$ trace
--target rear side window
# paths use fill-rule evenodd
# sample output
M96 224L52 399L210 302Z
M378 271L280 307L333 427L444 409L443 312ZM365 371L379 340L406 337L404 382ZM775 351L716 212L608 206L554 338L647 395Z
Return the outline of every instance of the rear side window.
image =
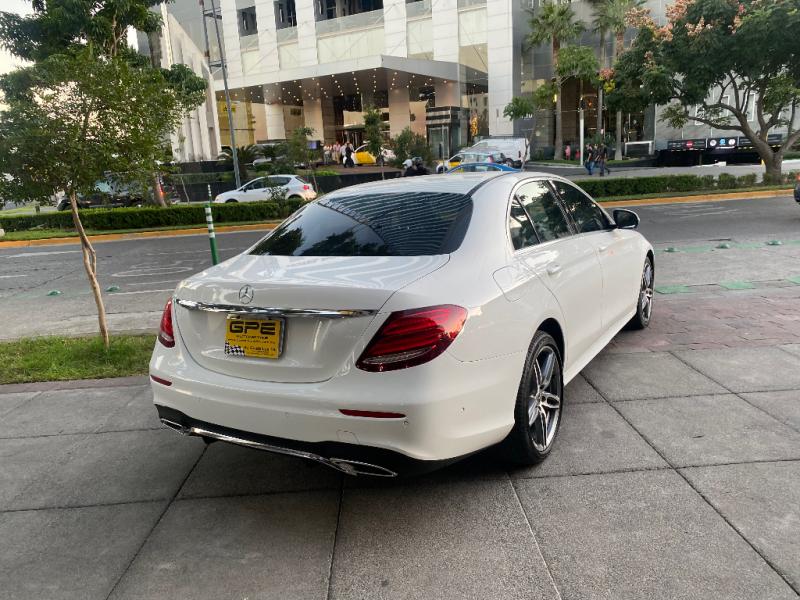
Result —
M537 244L538 240L532 224L525 211L519 203L517 199L513 199L510 207L508 224L510 237L515 250L519 250L523 248Z
M572 235L566 218L549 188L544 181L534 181L522 185L517 192L516 196L532 220L536 233L541 241L545 242Z
M610 228L610 220L604 211L579 189L573 186L560 181L555 180L551 182L575 224L578 233L586 233L605 230Z
M251 254L287 256L419 256L451 253L460 246L468 227L472 211L472 200L468 195L449 193L386 193L331 197L309 204L302 208L265 238L252 250Z

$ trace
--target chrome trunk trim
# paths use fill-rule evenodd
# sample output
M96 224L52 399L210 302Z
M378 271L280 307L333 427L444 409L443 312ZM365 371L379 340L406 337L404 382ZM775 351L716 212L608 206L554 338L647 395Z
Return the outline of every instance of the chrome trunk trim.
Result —
M244 315L255 315L281 317L306 317L330 319L370 316L376 314L378 310L366 309L343 309L339 310L329 309L303 309L293 308L263 307L207 303L180 299L174 299L177 304L187 309L208 312Z
M161 417L161 422L168 427L184 435L202 437L269 452L297 457L317 462L341 472L352 476L365 475L380 477L396 477L397 473L387 468L378 465L346 459L328 458L309 452L288 448L246 439L194 426L187 427L181 424Z

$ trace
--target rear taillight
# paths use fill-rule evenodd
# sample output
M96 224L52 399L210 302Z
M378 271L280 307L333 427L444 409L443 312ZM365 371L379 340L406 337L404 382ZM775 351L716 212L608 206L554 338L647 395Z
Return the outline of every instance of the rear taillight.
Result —
M305 191L309 191L311 188L311 186L307 184L303 185L303 190Z
M453 305L436 306L395 312L391 314L370 342L356 363L357 368L367 371L380 372L407 368L427 362L440 355L452 342L462 329L467 317L467 309Z
M170 348L175 346L173 323L172 316L172 299L170 298L167 302L162 315L158 337L159 342L165 346Z

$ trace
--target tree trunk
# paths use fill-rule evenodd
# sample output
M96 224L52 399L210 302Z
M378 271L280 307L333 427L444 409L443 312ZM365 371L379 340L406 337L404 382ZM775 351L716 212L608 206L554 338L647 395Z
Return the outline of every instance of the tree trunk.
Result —
M77 194L74 190L70 190L69 194L73 223L79 235L81 246L84 265L90 284L97 309L100 334L106 349L109 347L109 336L105 310L100 288L97 279L96 254L85 232L78 213Z
M597 119L597 125L596 132L599 136L603 131L603 115L604 83L601 81L598 87ZM606 54L605 31L600 31L600 52L601 56L600 61L600 68L602 69L606 68L607 57Z
M162 207L166 207L166 203L164 197L162 187L161 188L159 177L157 172L153 172L153 190L154 200L157 205Z
M560 83L557 89L557 93L555 111L555 143L554 141L555 148L554 159L559 160L563 158L563 143L562 120L562 87Z
M777 184L781 183L782 177L782 162L783 158L782 153L773 151L767 146L766 152L758 151L764 163L765 171L763 180L765 184Z
M614 160L622 160L622 111L618 110L616 113L615 149ZM614 54L611 62L615 63L617 58L624 50L624 29L621 31L617 30L615 42Z
M554 159L559 160L563 158L563 147L562 116L561 112L562 108L562 83L558 80L555 111L555 118ZM552 60L554 75L556 72L560 50L560 40L554 37L552 40Z

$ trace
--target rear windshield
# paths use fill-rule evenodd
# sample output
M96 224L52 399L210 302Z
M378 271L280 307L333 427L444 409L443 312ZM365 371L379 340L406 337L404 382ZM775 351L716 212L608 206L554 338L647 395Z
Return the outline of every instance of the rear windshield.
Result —
M265 238L252 250L251 254L287 256L415 256L445 254L455 251L463 241L472 211L472 200L467 195L451 193L388 193L324 198L302 208Z

